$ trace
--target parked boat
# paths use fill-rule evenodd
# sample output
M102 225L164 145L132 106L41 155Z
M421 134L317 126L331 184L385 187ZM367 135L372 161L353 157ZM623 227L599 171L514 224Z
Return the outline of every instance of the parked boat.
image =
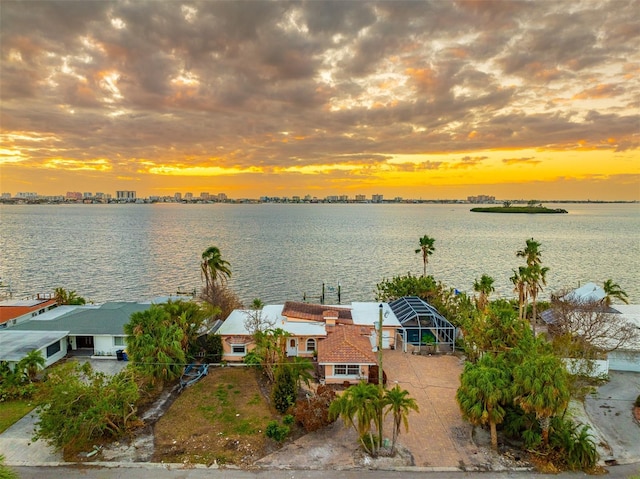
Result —
M208 370L209 364L199 364L193 363L186 366L184 371L180 379L180 391L191 385L195 383L201 379L208 374Z

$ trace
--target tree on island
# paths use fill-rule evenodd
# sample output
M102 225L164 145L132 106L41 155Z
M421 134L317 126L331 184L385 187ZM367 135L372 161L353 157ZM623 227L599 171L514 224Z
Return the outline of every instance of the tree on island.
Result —
M433 254L435 250L435 239L425 235L419 239L420 247L414 251L417 254L422 253L423 265L424 270L423 272L423 276L426 276L426 270L429 256Z
M506 208L507 208L511 207L512 203L511 201L504 201L503 203L503 207Z

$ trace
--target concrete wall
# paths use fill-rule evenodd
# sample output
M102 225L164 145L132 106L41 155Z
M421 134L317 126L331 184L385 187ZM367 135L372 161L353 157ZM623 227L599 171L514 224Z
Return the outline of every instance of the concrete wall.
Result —
M111 335L95 335L94 338L94 355L101 356L116 356L116 350L126 350L126 345L124 346L121 345L117 346L114 344L115 340L115 337Z
M609 370L622 371L640 372L640 352L620 351L614 351L608 354L609 366Z

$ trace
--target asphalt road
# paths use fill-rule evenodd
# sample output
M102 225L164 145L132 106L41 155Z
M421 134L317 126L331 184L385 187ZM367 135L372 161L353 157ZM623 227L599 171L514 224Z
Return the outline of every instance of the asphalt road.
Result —
M528 471L490 472L458 472L415 470L410 471L328 470L299 471L295 470L268 470L252 471L221 469L215 470L205 468L168 470L162 467L149 468L143 467L96 468L64 467L21 467L13 468L22 479L62 478L67 479L145 479L151 477L155 479L264 479L386 479L463 479L467 478L478 479L525 479L533 477L537 479L574 479L584 477L592 477L582 472L554 474L539 474ZM640 464L628 464L608 468L607 479L627 479L640 477Z

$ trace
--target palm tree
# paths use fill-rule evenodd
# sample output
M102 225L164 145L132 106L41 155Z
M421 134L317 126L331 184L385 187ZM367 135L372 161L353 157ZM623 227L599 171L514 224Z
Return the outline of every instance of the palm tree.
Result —
M513 276L509 278L514 285L514 292L518 293L518 298L519 312L518 316L521 320L525 319L528 302L528 294L526 286L527 268L525 267L519 267L518 271L513 270Z
M615 298L625 303L625 304L629 304L628 297L627 293L621 289L620 284L614 283L612 279L609 279L604 282L603 287L606 296L602 300L603 304L608 307L612 302L612 298Z
M546 284L546 274L550 268L546 267L541 267L540 264L534 264L526 268L527 272L526 279L526 285L529 297L531 298L532 306L532 313L531 324L534 336L536 335L537 305L537 301L538 293L543 290L542 286Z
M483 274L479 280L476 279L474 282L474 291L479 293L479 297L477 303L479 309L483 310L487 307L488 303L488 298L491 293L495 291L495 287L493 286L494 280L490 275Z
M201 264L202 274L205 280L205 286L208 291L211 285L212 286L216 284L219 279L222 283L231 276L230 264L225 260L222 259L220 249L215 246L211 246L202 253L202 262Z
M82 305L86 304L86 300L82 297L78 296L75 291L68 291L61 287L54 289L55 298L57 306L64 305Z
M538 341L534 350L528 353L522 354L522 361L516 364L512 371L513 377L513 383L512 390L515 403L521 407L525 413L534 413L541 426L543 443L548 445L550 422L551 418L566 409L570 398L566 369L561 360Z
M507 403L510 399L509 385L511 381L511 377L500 356L485 355L476 363L466 363L465 368L460 378L461 384L455 395L463 417L473 425L485 425L489 423L493 450L497 450L497 431L496 426L504 421L505 411L502 405Z
M365 451L372 455L376 455L379 447L377 441L372 432L372 422L378 432L381 432L382 426L379 411L382 406L382 399L378 387L369 383L361 382L358 384L350 387L340 396L333 401L329 408L329 414L330 418L341 417L346 425L351 425L357 431L360 443Z
M424 269L423 276L426 276L426 270L429 256L433 254L435 250L434 243L435 243L435 239L425 235L419 239L420 248L416 249L415 254L422 253L423 265Z
M35 378L39 369L43 369L46 365L46 361L42 354L41 350L32 350L18 362L17 369L22 372L24 372L30 381L33 381Z
M548 268L541 267L541 243L531 238L526 241L526 248L516 252L516 256L525 258L526 264L526 268L520 268L520 278L524 283L526 292L532 301L533 311L531 322L532 328L535 336L536 313L537 315L536 307L538 294L542 289L542 285L546 285L546 275ZM527 297L525 296L524 307L525 305L525 317L526 315L526 303Z
M150 377L153 384L157 380L165 380L170 381L179 377L186 362L186 356L182 346L185 334L180 325L173 321L169 312L160 305L152 305L150 309L133 313L129 322L124 325L124 331L127 335L126 339L128 354L133 365Z
M408 397L409 392L400 388L398 384L392 389L386 391L383 401L383 404L388 407L385 413L385 418L388 413L393 413L393 432L391 453L395 454L396 441L403 423L407 432L409 428L408 417L411 410L419 413L419 408L415 399Z
M517 257L521 257L525 258L527 266L531 266L535 264L541 264L541 252L540 250L541 244L532 238L527 240L526 241L526 247L524 250L520 250L516 252Z

